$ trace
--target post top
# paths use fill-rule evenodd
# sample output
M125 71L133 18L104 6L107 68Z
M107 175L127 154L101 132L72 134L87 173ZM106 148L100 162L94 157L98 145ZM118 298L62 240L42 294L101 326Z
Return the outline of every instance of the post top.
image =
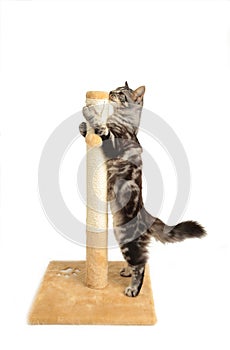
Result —
M86 94L86 98L93 99L107 99L109 98L109 94L107 92L101 91L87 91Z

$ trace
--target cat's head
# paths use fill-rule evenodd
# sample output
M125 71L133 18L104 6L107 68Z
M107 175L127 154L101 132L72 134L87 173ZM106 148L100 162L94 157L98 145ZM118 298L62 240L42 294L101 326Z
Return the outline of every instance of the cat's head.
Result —
M113 105L118 108L125 108L132 107L132 105L134 105L142 107L143 105L143 99L145 91L145 86L141 86L135 90L133 90L129 87L127 82L125 82L125 85L114 90L109 92L109 99Z

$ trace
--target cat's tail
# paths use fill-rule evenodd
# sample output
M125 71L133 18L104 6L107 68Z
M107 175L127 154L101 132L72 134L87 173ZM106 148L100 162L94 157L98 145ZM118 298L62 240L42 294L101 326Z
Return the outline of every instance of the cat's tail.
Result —
M171 243L183 241L184 239L191 238L200 238L206 235L206 231L205 230L200 224L195 221L188 221L182 222L178 224L175 226L168 226L164 224L161 220L157 219L156 219L152 225L149 230L152 235L155 239L160 241L163 243Z

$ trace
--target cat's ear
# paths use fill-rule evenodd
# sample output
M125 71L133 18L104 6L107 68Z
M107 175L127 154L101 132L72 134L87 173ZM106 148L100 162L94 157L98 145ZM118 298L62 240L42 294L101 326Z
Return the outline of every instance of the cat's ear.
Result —
M129 88L127 81L125 82L125 86L128 90Z
M145 86L141 86L139 87L133 92L134 98L135 101L140 102L142 101L144 96L145 90Z

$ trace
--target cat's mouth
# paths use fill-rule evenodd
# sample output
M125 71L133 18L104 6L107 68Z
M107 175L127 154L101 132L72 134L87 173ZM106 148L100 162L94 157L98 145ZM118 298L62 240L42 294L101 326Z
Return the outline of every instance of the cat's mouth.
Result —
M109 94L109 99L111 103L114 103L120 106L121 105L128 101L127 100L124 94L120 92L121 93L117 93L112 91Z

